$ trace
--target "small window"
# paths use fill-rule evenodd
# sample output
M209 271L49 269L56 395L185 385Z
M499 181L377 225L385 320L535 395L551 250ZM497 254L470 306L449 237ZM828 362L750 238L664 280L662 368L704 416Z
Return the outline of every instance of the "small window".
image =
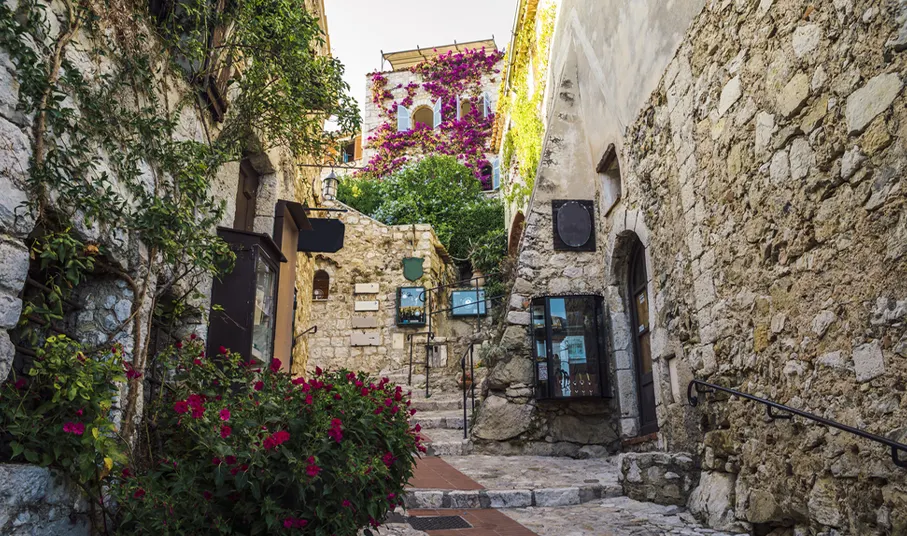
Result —
M602 298L597 296L580 295L543 297L533 299L531 306L531 320L537 397L541 399L594 398L608 397L608 393L602 335L604 328Z
M483 166L480 171L480 178L482 185L482 190L487 191L493 190L493 167L490 163Z
M418 128L420 124L432 129L434 126L434 113L433 109L427 106L421 106L414 111L412 115L412 128Z
M457 118L461 119L467 116L471 113L473 107L471 100L467 97L463 97L458 100L458 111Z
M426 324L425 296L426 292L424 287L400 287L397 292L397 326L422 326Z
M253 232L257 206L257 195L259 187L260 178L258 173L251 164L248 159L242 159L240 166L240 172L238 184L233 228L242 231Z
M347 163L351 162L355 160L355 140L349 140L341 142L340 151L341 163Z
M329 296L330 278L329 274L323 270L319 270L315 272L313 280L313 300L320 301L327 300Z
M603 213L607 216L613 208L622 197L622 182L620 169L614 144L610 144L596 168L601 177L602 192L601 197Z

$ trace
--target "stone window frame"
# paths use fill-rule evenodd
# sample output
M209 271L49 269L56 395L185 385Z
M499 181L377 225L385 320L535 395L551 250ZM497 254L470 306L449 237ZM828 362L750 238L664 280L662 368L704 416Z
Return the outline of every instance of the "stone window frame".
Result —
M623 183L620 163L615 145L610 143L595 168L601 179L601 205L603 215L607 217L619 203L623 196Z

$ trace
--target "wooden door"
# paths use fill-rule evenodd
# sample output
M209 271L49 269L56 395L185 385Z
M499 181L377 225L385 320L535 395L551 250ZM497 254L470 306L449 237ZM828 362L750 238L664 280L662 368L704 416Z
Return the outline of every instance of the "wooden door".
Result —
M652 363L650 340L649 296L647 290L648 277L646 272L645 255L645 248L638 242L631 256L630 275L630 295L632 302L632 318L633 324L637 383L639 396L640 424L640 434L644 435L656 432L658 428L656 413L654 379Z

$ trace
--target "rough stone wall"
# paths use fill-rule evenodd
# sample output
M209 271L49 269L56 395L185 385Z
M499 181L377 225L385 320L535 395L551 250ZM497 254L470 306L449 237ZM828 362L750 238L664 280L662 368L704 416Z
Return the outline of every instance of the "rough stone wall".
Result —
M424 334L429 327L398 327L396 323L396 288L407 286L423 286L427 289L457 281L456 269L428 224L387 226L337 202L328 201L327 206L346 208L348 212L337 215L346 225L345 245L338 253L316 255L314 269L326 271L331 276L328 300L312 301L312 322L318 326L317 332L306 336L309 348L308 371L316 367L361 370L375 374L400 373L409 366L409 335L416 335L413 359L420 371L425 359ZM438 368L447 373L456 372L458 360L474 332L474 321L452 319L446 312L433 315L432 330L436 335L434 342L442 346L437 359L432 358L432 369ZM424 276L416 282L408 281L403 274L402 260L406 257L418 257L423 259ZM377 283L377 293L355 294L355 284ZM378 310L355 311L357 302L378 301ZM377 336L374 342L360 345L355 341L364 334ZM354 327L354 320L373 322L374 327ZM433 298L433 311L450 306Z
M691 446L700 452L704 474L690 507L716 527L746 526L761 534L781 526L813 531L834 530L842 534L901 534L907 532L907 480L883 446L803 420L769 422L763 407L738 400L720 401L694 409L686 405L683 390L693 376L751 393L904 442L905 436L907 359L907 212L904 172L907 167L907 97L903 94L907 6L904 2L839 0L822 4L799 1L711 1L695 22L644 110L628 130L622 157L626 208L604 224L615 237L632 220L644 220L655 293L655 323L664 329L653 350L658 361L661 439L670 449ZM702 440L689 432L689 422L701 421Z
M0 533L13 536L88 536L91 532L89 505L79 494L77 490L62 477L47 469L29 465L0 465Z

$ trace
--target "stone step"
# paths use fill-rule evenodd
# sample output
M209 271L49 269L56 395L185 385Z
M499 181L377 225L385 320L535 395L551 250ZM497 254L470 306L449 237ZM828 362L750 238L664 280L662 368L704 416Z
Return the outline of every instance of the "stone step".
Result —
M424 392L418 397L414 395L410 406L420 412L441 412L459 410L462 412L463 404L462 395L452 395L449 393L439 393L428 398L424 398ZM473 406L471 399L467 399L466 406L470 414ZM480 405L481 401L477 399L474 404L477 409Z
M463 430L453 430L441 428L426 431L424 435L426 438L425 444L427 448L427 454L431 456L460 456L468 454L471 450L472 445L470 441L463 438Z
M444 411L425 411L419 412L411 418L413 425L417 423L424 429L441 429L462 430L464 426L463 410L458 409ZM471 416L468 422L472 422Z
M598 500L623 496L621 486L616 484L585 484L581 485L554 488L500 489L467 490L409 489L404 494L405 507L411 509L449 509L472 508L511 508L572 506Z

